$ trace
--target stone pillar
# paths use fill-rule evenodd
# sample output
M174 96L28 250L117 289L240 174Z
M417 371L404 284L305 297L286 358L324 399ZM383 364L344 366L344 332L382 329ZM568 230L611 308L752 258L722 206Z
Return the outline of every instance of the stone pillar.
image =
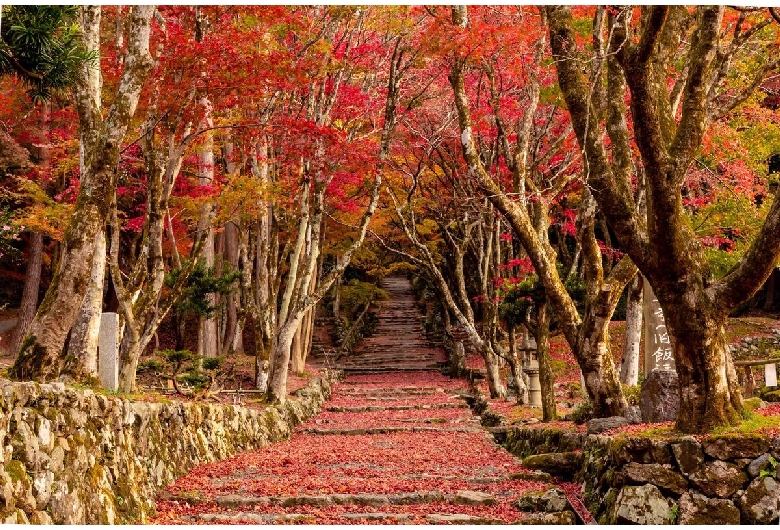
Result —
M102 386L109 390L117 390L119 386L119 354L118 341L119 321L117 313L101 313L98 346L98 368L99 376Z
M665 371L675 371L675 364L670 335L666 327L662 309L648 281L644 279L643 308L643 317L645 329L645 354L644 373L646 378L653 369Z

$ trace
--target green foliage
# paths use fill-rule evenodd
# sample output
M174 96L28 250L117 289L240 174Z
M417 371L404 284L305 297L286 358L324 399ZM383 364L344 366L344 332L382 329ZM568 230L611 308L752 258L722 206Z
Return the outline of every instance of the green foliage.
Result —
M679 514L679 507L677 504L673 504L670 508L669 515L669 517L671 524L675 524L678 518Z
M382 300L386 300L390 297L387 292L372 283L354 279L339 287L340 307L347 319L351 321L355 319L358 315L368 304Z
M778 462L775 458L770 456L768 465L770 469L764 469L760 471L760 477L762 478L768 476L775 478L777 478L777 468Z
M214 381L215 377L225 361L225 357L205 358L189 350L176 350L169 349L154 352L157 358L139 364L139 372L155 373L166 379L173 379L177 383L185 383L195 390L208 389Z
M551 359L550 362L551 367L554 377L559 377L564 374L569 367L568 363L566 361L562 360Z
M157 359L149 359L151 360L140 362L137 368L137 373L159 373L164 369L165 365L163 362Z
M19 241L19 234L25 227L18 227L13 223L11 211L4 209L0 205L0 258L9 256L17 259L20 255L20 251L16 248L15 243Z
M0 45L0 74L16 74L22 79L28 88L28 95L37 103L51 99L52 95L63 93L74 86L84 64L96 62L99 57L86 51L79 38L80 29L76 22L78 6L26 5L11 5L2 12L2 29Z
M743 420L735 426L727 426L716 428L712 433L717 435L728 434L732 434L743 435L749 433L756 433L765 430L772 430L780 428L780 417L776 416L766 416L753 412L745 411Z
M575 409L572 413L572 419L575 423L579 424L583 423L592 417L593 412L592 403L586 399L578 406Z
M529 312L535 305L544 301L546 296L543 286L535 274L530 274L521 282L514 284L506 284L500 288L498 295L501 299L499 305L499 317L509 326L517 326L526 324ZM576 275L565 283L565 287L574 302L577 309L580 314L584 312L586 289L584 281ZM561 269L558 274L562 274Z
M240 275L237 271L228 270L218 277L214 267L206 267L204 260L200 259L192 271L178 300L174 306L179 314L189 313L210 318L221 306L209 304L208 295L213 294L227 295L234 290L234 283L239 279ZM181 273L181 269L176 268L165 277L165 285L171 288L176 284Z
M623 392L629 406L638 406L639 404L641 389L641 385L621 385Z

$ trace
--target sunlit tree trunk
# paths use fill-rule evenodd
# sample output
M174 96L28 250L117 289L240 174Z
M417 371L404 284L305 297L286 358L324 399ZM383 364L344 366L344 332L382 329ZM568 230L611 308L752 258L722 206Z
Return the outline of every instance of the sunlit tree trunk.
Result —
M76 380L84 380L91 377L97 377L98 365L98 342L103 302L104 282L106 270L106 244L105 231L99 231L95 247L95 256L88 290L77 319L72 329L68 349L68 355L64 369L65 373Z
M99 68L88 62L75 92L76 107L82 132L81 139L85 146L85 165L73 214L64 235L60 261L46 295L21 345L19 355L10 372L17 379L51 380L59 375L63 362L63 345L86 295L95 254L95 239L98 232L103 229L116 186L116 170L122 143L134 114L143 85L153 65L153 60L149 53L149 39L154 6L133 6L130 17L130 28L123 70L109 110L104 120L100 102ZM81 10L81 35L86 49L100 55L99 41L101 8L97 6L83 6Z
M210 316L201 316L199 320L198 349L198 354L207 357L215 357L219 355L217 318L214 314ZM215 265L215 244L214 229L211 225L211 212L213 205L208 203L203 206L197 229L205 234L205 239L202 256L206 267L212 269ZM214 186L214 145L212 135L207 133L200 149L199 156L199 186ZM202 130L213 125L210 114L211 110L211 102L206 98L202 98L200 104L205 109L204 118L200 125ZM208 293L205 298L210 306L215 306L216 298L214 293Z
M620 374L620 382L625 385L638 385L640 346L642 327L643 282L641 274L637 274L627 288L626 323L624 350Z

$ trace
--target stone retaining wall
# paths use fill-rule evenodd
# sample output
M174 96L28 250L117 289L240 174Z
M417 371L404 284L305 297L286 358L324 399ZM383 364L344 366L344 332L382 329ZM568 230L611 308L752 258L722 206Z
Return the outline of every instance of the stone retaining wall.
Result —
M521 458L542 453L557 453L548 457L550 466L561 466L560 456L572 456L565 463L577 462L572 472L575 480L583 485L583 496L594 517L600 524L777 524L779 514L780 488L776 477L780 451L780 439L754 435L732 435L710 436L699 439L690 436L667 440L635 437L575 434L548 428L496 428L496 439L509 450ZM538 456L527 458L528 465L544 471L546 467L531 464L544 463L545 459Z
M258 410L237 406L174 401L157 403L135 402L68 387L60 383L43 384L0 381L0 442L0 459L0 523L33 523L96 524L145 523L154 510L154 498L158 491L199 464L226 458L240 451L251 450L288 437L294 427L317 412L330 395L331 385L341 374L326 371L324 378L312 380L283 405Z
M755 355L762 352L766 354L769 350L780 349L780 329L776 329L768 336L745 337L736 342L728 346L728 348L732 356L739 358L750 355Z

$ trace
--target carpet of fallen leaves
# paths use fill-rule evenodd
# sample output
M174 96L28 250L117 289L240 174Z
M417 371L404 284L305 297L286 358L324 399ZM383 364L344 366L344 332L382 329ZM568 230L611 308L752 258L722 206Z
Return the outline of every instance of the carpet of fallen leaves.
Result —
M524 516L513 505L516 498L524 492L547 489L549 484L512 479L511 474L524 471L520 461L493 443L492 437L482 430L468 408L417 408L406 410L384 410L372 412L323 412L300 426L291 439L221 461L199 466L167 488L167 494L177 498L195 494L206 501L191 505L183 500L158 500L156 524L202 523L197 514L215 513L234 514L240 511L261 514L300 514L313 516L303 522L322 524L367 523L343 518L348 513L401 513L411 516L410 522L425 524L427 514L464 514L490 518L512 524ZM442 403L462 402L458 396L469 391L465 381L451 379L434 372L408 372L352 376L335 387L333 398L326 406L364 406L385 407L399 404L397 396L404 396L402 402L421 407ZM377 507L347 505L282 507L278 505L257 505L234 510L218 506L212 499L226 495L263 496L286 496L343 493L385 494L436 491L450 495L465 490L489 493L497 500L493 506L468 506L443 502ZM307 429L394 427L419 427L423 422L427 430L423 432L404 431L385 434L308 434ZM458 428L469 432L452 431Z

